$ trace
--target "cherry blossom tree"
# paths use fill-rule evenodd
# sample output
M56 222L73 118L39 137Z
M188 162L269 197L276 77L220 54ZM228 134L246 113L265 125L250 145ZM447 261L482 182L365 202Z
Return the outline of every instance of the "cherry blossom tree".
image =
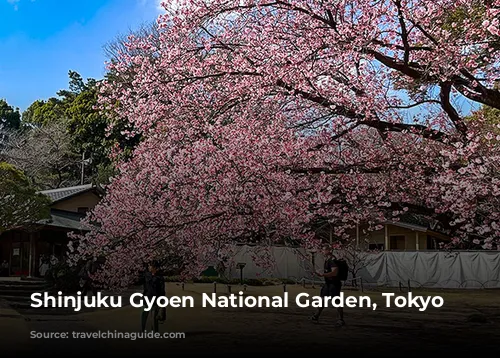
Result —
M43 126L35 126L26 128L21 131L11 131L8 135L9 139L0 150L0 157L23 171L33 185L41 190L45 190L58 188L66 186L79 185L80 179L75 173L79 173L79 168L81 165L81 157L72 147L72 140L66 129L66 125L61 121L54 121Z
M73 244L74 261L86 255L106 256L105 269L97 276L108 285L127 285L145 260L164 255L166 247L185 257L187 274L199 274L208 261L225 256L235 242L254 242L263 246L291 242L307 248L319 245L313 229L324 222L333 225L336 241L348 240L348 232L357 222L376 224L410 211L437 219L450 231L455 247L474 240L487 249L496 248L500 232L500 160L498 128L485 125L481 114L468 119L470 110L484 106L500 110L500 93L494 85L498 78L500 1L450 0L306 0L189 0L165 2L165 13L158 18L159 36L130 38L127 51L121 52L108 67L119 80L102 84L102 108L114 111L118 120L130 122L130 136L139 133L145 137L130 160L122 163L105 199L87 218L93 230Z
M335 251L336 256L344 260L348 265L348 270L351 276L350 283L353 287L358 287L358 280L362 271L376 261L377 250L368 250L361 248L357 247L352 241L347 244L343 245L339 249Z

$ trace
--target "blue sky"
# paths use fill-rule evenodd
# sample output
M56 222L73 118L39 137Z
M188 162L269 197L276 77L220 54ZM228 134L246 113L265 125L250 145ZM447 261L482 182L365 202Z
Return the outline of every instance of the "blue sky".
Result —
M157 0L0 0L0 98L6 99L10 104L24 111L34 100L51 98L59 90L68 87L68 70L78 71L83 77L103 78L105 59L102 46L120 34L127 33L129 29L137 28L140 24L155 20L160 11Z
M161 12L159 6L160 0L0 0L0 98L6 99L8 103L24 111L33 101L55 96L57 91L68 87L68 70L78 71L84 78L103 78L105 57L103 50L103 46L120 34L124 34L146 22L154 21ZM457 104L459 108L466 112L470 110L472 104L462 98Z

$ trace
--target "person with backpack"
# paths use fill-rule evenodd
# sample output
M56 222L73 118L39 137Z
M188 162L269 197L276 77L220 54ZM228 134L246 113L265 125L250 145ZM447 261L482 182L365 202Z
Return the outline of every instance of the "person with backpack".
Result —
M325 259L323 272L317 272L318 276L325 278L325 284L321 287L320 297L335 297L340 296L343 281L347 280L348 269L347 264L344 260L340 260L335 257L330 247L325 249ZM338 306L337 311L338 319L335 326L344 326L345 324L343 312L343 308ZM316 313L310 319L317 322L324 308L325 307L319 307Z

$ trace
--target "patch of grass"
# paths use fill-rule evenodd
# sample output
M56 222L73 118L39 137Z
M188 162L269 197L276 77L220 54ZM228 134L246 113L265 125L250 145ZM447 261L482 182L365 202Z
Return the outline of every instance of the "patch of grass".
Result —
M165 278L166 282L177 283L183 282L188 283L194 283L213 284L214 282L220 284L235 285L260 286L271 286L287 284L288 285L295 284L295 281L287 279L274 279L270 278L254 279L244 279L242 283L240 279L228 279L220 277L214 276L204 276L197 278L195 278L185 281L184 282L180 276L169 276Z

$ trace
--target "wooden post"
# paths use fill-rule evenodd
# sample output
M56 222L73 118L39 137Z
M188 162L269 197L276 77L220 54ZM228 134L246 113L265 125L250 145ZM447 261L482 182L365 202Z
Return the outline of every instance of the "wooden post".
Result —
M416 231L416 250L419 251L419 233L420 232Z
M390 249L389 244L388 226L386 223L384 226L385 233L384 234L385 239L384 250L386 251Z
M29 278L33 277L34 265L33 266L34 256L34 252L35 240L34 233L30 233L29 250L29 267L28 278Z

